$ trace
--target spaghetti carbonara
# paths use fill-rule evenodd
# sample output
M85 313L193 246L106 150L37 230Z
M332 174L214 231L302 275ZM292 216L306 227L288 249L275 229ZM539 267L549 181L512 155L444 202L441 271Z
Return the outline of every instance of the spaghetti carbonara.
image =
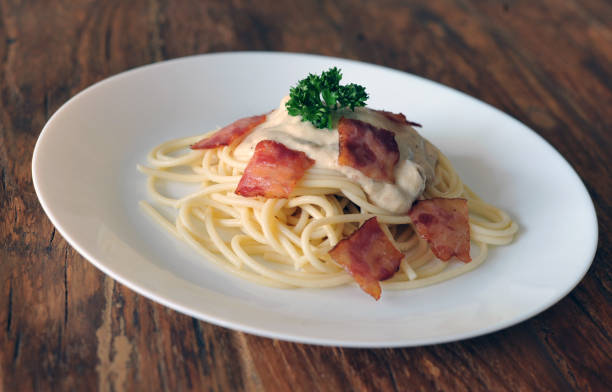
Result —
M414 130L413 125L392 113L365 108L347 109L338 116L393 132L400 156L392 171L394 177L392 182L373 178L356 168L338 163L342 147L338 129L322 130L287 113L285 98L277 109L265 115L265 119L245 135L219 147L204 149L189 149L196 143L215 133L200 135L164 142L153 149L148 156L149 166L138 166L139 170L148 176L147 188L153 203L142 201L141 206L160 224L177 237L189 244L207 260L236 275L253 282L280 288L322 288L343 285L355 281L351 271L332 257L329 252L342 240L350 237L366 221L374 216L388 240L402 254L397 271L382 283L385 289L405 289L421 287L446 280L476 268L486 259L488 245L502 245L510 243L518 228L505 212L481 200L460 179L447 158ZM471 261L466 263L455 258L445 262L435 257L427 240L417 232L408 212L415 201L435 198L466 198L469 212L469 238L471 242ZM297 182L288 197L245 197L235 193L259 142L270 139L292 150L302 152L314 162ZM177 199L162 192L164 182L192 184L195 188ZM159 213L162 209L171 210L175 218L167 219L168 213Z

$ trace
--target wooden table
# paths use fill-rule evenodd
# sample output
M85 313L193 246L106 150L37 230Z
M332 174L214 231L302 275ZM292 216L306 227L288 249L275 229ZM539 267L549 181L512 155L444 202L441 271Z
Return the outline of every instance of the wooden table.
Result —
M612 386L611 238L612 28L612 3L603 0L472 2L464 1L303 1L290 4L273 1L186 1L150 0L118 1L68 0L0 1L0 385L2 390L306 390L561 390L600 391ZM150 301L102 274L68 245L45 216L33 190L30 165L34 144L45 122L67 99L98 80L140 65L193 54L238 50L309 52L361 60L403 70L446 84L487 102L527 124L559 150L583 179L597 208L600 236L594 263L578 287L551 309L514 327L467 341L417 348L393 349L345 349L295 344L240 333L195 320Z

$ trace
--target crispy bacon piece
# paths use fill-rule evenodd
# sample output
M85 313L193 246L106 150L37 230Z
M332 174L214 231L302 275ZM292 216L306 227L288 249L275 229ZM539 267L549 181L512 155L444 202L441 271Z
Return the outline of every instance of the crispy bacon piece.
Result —
M466 262L471 261L470 253L470 233L467 200L458 198L449 199L445 198L434 198L416 202L408 213L419 235L428 241L431 249L435 256L441 260L446 261L455 256L460 260Z
M229 145L236 140L244 138L253 128L265 121L267 115L259 115L240 119L214 133L212 136L208 136L201 140L191 146L191 149L210 149Z
M245 197L263 196L269 198L287 198L290 194L298 181L302 178L307 169L314 165L315 161L309 158L304 152L292 150L277 142L270 140L263 140L256 145L254 153L249 162L237 187L235 193Z
M404 114L402 113L395 113L387 111L381 110L375 110L390 120L401 124L406 124L417 127L422 127L422 125L418 123L407 120Z
M380 227L375 216L365 222L357 231L347 238L340 241L329 253L332 258L346 268L363 290L377 300L380 298L381 290L379 282L392 277L399 269L401 260L404 256L387 237Z
M399 159L400 154L393 132L379 128L359 120L343 118L340 119L338 126L339 134L339 154L338 161L339 165L348 166L353 167L372 179L394 183L394 168Z

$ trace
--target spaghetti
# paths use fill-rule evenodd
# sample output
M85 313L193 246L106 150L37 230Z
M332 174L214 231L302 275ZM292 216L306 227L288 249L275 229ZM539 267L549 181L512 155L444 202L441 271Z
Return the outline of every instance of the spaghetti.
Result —
M471 242L474 254L469 264L454 260L443 262L434 256L427 242L416 233L408 215L394 213L371 202L361 186L337 170L314 166L309 169L287 199L245 198L234 193L248 162L248 158L235 153L239 142L207 150L190 150L189 146L202 139L201 135L164 142L147 154L150 167L138 166L139 170L148 176L147 188L154 202L173 210L176 217L174 221L168 219L145 200L140 203L146 212L176 237L186 242L205 258L231 273L253 282L273 287L288 288L302 287L315 288L333 287L353 282L353 278L329 256L329 252L339 241L356 231L363 222L375 216L389 239L404 255L398 273L382 283L385 289L410 289L441 282L477 268L486 258L488 245L504 245L512 241L518 227L505 212L483 201L463 183L446 157L439 151L433 181L428 181L421 198L467 198ZM160 191L162 182L197 184L197 189L179 198L173 198Z

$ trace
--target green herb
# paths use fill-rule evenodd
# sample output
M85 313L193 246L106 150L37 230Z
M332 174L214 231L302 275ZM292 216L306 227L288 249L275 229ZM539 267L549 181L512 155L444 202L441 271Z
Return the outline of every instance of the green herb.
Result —
M350 84L342 86L339 83L342 77L340 70L334 67L318 75L309 74L305 79L299 81L298 84L290 89L290 100L285 104L289 114L293 116L302 115L302 121L309 121L316 127L321 129L326 128L332 128L332 113L342 108L349 108L354 111L354 107L364 106L368 96L363 86L355 84Z

